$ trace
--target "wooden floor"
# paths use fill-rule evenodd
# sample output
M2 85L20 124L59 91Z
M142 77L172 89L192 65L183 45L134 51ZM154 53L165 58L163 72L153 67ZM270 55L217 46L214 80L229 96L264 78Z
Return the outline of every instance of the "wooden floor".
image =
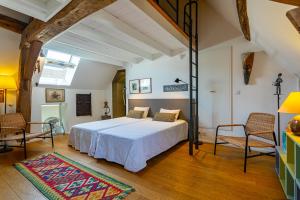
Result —
M55 140L55 151L83 164L108 175L134 187L137 191L128 196L128 199L147 199L151 200L160 199L178 199L183 200L202 199L206 200L213 199L244 199L258 200L269 199L285 199L280 184L274 171L274 158L268 157L260 157L249 160L248 171L245 175L243 172L243 154L241 150L234 148L219 146L217 156L213 156L212 152L213 146L210 144L204 144L196 154L195 156L188 156L188 147L187 143L182 143L149 161L147 168L137 174L128 172L119 165L100 160L94 159L85 154L80 153L67 146L67 136L56 136ZM45 199L34 186L15 170L12 164L23 159L23 151L16 149L14 151L0 155L0 199L11 200L18 199L35 200ZM29 145L28 151L29 157L52 151L50 141L39 141Z

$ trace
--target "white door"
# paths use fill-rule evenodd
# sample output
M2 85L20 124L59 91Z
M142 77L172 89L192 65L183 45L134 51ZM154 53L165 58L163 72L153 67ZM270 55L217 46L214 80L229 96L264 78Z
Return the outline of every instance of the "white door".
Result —
M231 122L231 111L232 113L231 104L231 47L223 47L225 48L220 48L206 51L199 54L199 124L200 128L209 129L215 129L217 125Z

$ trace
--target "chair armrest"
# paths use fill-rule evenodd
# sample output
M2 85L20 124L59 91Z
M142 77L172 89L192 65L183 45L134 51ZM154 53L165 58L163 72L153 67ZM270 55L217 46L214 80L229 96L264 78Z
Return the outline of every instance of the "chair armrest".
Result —
M218 125L216 129L216 135L215 136L217 139L218 135L219 129L223 127L243 127L244 129L245 135L247 135L245 131L246 127L244 124L226 124L222 125Z
M51 125L51 123L47 122L27 122L27 124L46 124Z
M241 126L245 127L245 125L243 124L225 124L223 125L218 125L217 128L226 127L234 127Z

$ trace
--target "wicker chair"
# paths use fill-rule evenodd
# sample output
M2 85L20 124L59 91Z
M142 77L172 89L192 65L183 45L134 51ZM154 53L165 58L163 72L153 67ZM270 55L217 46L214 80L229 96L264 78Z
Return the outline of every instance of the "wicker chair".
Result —
M19 147L24 148L24 154L25 160L27 157L26 146L26 142L32 139L37 138L51 138L52 140L52 148L54 148L54 144L52 130L52 124L48 123L38 122L26 122L24 119L22 114L18 113L10 113L8 114L0 115L0 142L3 143L4 148L9 147ZM50 131L46 132L28 133L26 133L26 129L28 128L28 125L35 125L33 124L37 125L48 124L50 127ZM7 145L7 143L12 141L15 141L20 142L20 145Z
M244 172L246 172L247 159L259 156L265 155L274 156L275 151L275 147L277 144L275 135L274 130L275 116L271 114L261 113L251 113L247 121L246 125L242 124L237 124L219 125L216 130L216 133L214 149L214 156L216 153L216 148L217 144L227 144L229 143L239 147L244 148L245 152L244 161ZM223 127L236 127L239 126L244 127L245 137L220 136L218 136L219 129ZM265 153L261 153L253 155L248 155L248 149L251 153L251 147L256 148L274 148L274 151ZM266 142L262 140L258 140L257 137L261 137L267 140L272 141L272 143ZM222 142L218 142L219 139Z

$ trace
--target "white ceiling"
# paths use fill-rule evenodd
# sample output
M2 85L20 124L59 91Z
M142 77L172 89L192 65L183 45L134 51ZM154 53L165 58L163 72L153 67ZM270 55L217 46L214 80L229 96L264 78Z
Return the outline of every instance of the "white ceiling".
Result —
M299 65L300 61L300 36L296 29L293 26L286 16L286 12L296 7L267 0L249 0L248 3L248 14L251 32L252 42L261 47L266 51L268 55L273 57L281 66L286 68L290 72L296 74L300 74L300 69ZM240 27L236 10L235 0L207 0L208 3L224 17L229 22L240 30Z
M97 61L120 66L126 66L131 63L138 63L144 60L154 60L163 55L174 56L184 51L186 46L154 20L146 14L130 0L119 0L103 9L89 16L72 27L45 45L45 48L50 48L64 52L74 54L86 59Z
M50 19L69 3L72 0L0 0L0 5L6 7L24 14L35 18L43 21L47 21Z
M16 19L23 22L28 23L30 18L30 17L24 14L10 9L2 6L0 4L0 12L1 14L9 17L12 18Z

